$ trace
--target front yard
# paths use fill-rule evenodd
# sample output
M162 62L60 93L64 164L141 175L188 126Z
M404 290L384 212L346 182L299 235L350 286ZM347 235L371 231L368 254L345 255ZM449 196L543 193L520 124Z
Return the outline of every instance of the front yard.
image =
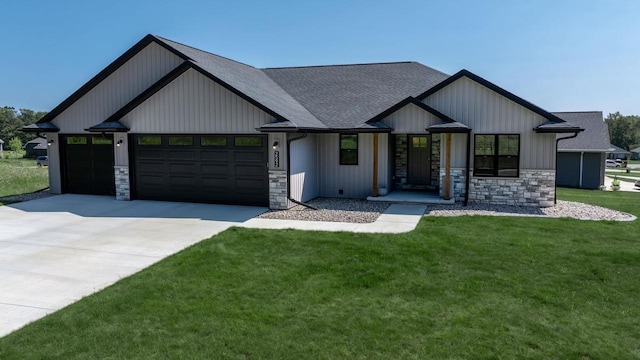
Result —
M425 217L411 234L391 235L312 232L285 230L271 231L234 228L202 242L100 292L0 339L0 359L48 358L243 358L333 359L338 358L425 358L640 359L640 305L637 288L640 281L640 222L601 222L561 219L478 217ZM606 206L640 216L640 194L560 189L559 198Z
M4 158L0 158L0 198L7 196L28 193L43 189L48 187L48 171L46 167L40 168L36 167L36 161L33 159L28 159L22 158L20 153L17 154L9 151L4 151Z

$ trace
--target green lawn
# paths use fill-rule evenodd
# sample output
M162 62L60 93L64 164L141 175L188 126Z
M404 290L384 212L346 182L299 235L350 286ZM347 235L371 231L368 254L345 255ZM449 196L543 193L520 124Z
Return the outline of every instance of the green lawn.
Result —
M34 192L48 187L48 172L47 168L36 168L36 160L22 158L21 154L5 151L5 156L0 159L0 197Z
M598 222L577 220L479 216L454 218L424 218L413 233L388 235L262 230L233 228L193 246L94 295L0 339L0 359L54 358L69 359L113 358L296 359L405 359L468 359L636 359L640 358L640 222ZM640 215L640 194L560 189L558 198L593 203Z

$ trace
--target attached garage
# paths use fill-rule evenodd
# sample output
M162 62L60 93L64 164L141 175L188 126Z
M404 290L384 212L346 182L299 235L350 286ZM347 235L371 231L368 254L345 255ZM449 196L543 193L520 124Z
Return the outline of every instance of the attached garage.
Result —
M60 140L62 143L61 150L62 154L63 186L64 192L69 193L103 195L115 195L114 156L113 135L92 135L80 134L78 135L61 135Z
M208 135L204 134L192 135L147 135L137 134L131 136L130 140L133 145L133 153L135 190L134 197L140 199L215 203L260 206L269 206L267 135Z

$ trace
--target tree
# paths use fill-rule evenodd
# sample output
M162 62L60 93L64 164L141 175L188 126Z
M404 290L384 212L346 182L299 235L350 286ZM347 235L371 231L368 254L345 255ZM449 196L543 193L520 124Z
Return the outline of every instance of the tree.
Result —
M618 112L614 113L611 113L604 119L609 129L611 143L627 150L630 150L640 145L640 116L635 115L625 116Z
M8 144L9 144L10 149L17 152L22 150L22 142L19 137L15 137L11 139Z
M35 138L36 134L22 132L21 128L27 125L33 124L46 115L46 112L38 112L28 109L21 109L17 111L12 107L5 106L5 107L0 108L0 138L5 140L12 139L17 137L23 143L24 143Z

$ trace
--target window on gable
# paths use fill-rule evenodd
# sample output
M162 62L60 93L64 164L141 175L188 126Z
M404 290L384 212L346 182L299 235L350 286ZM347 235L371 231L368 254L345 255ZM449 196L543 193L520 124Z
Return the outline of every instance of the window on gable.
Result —
M474 138L474 176L480 176L503 177L519 177L519 152L520 148L519 143L520 135L516 134L477 134Z
M358 134L340 134L340 165L358 165Z

